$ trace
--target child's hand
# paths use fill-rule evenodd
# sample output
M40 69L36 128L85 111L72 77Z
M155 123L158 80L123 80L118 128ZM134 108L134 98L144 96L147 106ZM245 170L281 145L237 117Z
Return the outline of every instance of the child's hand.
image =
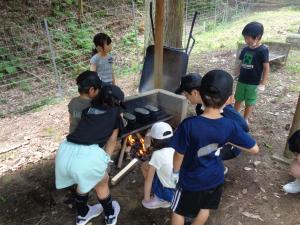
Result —
M257 88L258 90L258 91L262 92L265 91L265 85L261 84L259 84Z
M179 177L179 172L175 172L173 171L171 175L171 181L176 185L178 183Z

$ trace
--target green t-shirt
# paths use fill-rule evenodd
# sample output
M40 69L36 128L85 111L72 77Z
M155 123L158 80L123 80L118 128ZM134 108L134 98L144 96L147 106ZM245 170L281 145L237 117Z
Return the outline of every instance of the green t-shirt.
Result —
M71 100L68 105L68 110L70 114L71 117L70 122L69 133L72 133L76 128L81 118L82 111L90 106L91 100L89 99L84 99L79 96L72 99Z

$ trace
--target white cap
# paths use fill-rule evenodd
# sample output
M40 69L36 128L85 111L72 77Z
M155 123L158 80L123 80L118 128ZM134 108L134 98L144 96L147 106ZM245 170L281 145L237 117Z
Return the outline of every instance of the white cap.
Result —
M169 138L173 136L173 132L172 128L168 123L162 122L158 122L154 124L153 124L152 128L151 126L150 134L149 134L152 138L162 140L160 139L164 139Z

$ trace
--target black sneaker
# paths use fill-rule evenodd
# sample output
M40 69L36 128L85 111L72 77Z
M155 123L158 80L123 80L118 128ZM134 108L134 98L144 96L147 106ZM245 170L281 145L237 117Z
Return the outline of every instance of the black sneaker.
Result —
M117 218L120 212L120 206L118 202L116 201L112 201L112 205L114 210L114 214L107 217L106 215L105 217L105 221L106 225L116 225L117 221Z

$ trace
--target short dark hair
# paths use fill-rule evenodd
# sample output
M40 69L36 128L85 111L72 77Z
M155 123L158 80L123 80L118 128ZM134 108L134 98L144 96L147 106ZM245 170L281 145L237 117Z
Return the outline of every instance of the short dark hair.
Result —
M102 48L104 48L104 45L107 44L107 45L111 44L112 40L111 39L107 34L103 33L99 33L94 36L93 40L95 47L100 46ZM95 48L93 51L94 55L95 53L96 55L97 51Z
M232 93L233 83L233 79L231 75L227 72L223 70L212 70L205 74L202 79L200 89L200 93L203 103L206 107L219 108L221 108L226 102L229 97Z
M261 38L264 32L264 29L263 24L262 24L258 22L254 21L255 22L251 22L246 25L243 30L242 33L243 36L249 36L253 38L254 39L258 37Z
M83 71L76 79L76 83L78 87L78 92L82 94L84 93L88 94L90 88L93 87L96 89L99 88L101 88L102 82L99 77L97 73L98 72L90 71Z
M169 138L162 139L158 139L152 138L151 141L151 146L157 150L164 148L169 147L169 144L171 137Z

